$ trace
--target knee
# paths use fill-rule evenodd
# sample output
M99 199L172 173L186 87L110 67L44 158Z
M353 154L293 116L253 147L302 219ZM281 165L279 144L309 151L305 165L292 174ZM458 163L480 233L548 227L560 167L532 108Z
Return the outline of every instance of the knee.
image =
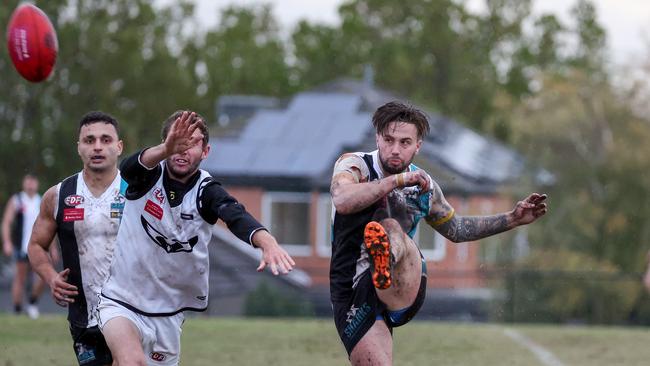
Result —
M383 220L380 223L385 229L388 233L401 232L403 231L398 221L392 218L387 218Z

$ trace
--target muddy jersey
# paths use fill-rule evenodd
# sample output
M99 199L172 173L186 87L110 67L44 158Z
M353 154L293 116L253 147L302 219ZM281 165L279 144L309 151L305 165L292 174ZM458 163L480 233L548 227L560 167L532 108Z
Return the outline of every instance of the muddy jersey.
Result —
M118 231L125 202L126 184L118 173L110 186L98 197L93 195L83 179L83 173L78 173L64 180L56 186L56 206L54 211L57 224L57 235L61 250L64 268L70 268L68 282L76 286L79 293L74 302L68 305L68 321L78 327L91 327L97 325L95 311L101 286L108 276L110 264L112 260Z
M396 188L385 197L374 204L359 212L345 215L336 212L336 206L332 208L333 222L332 253L330 269L330 286L332 301L344 301L348 299L356 282L369 267L368 255L363 244L363 232L366 224L372 220L377 210L385 210L386 215L396 219L408 235L413 237L417 228L419 221L429 215L432 191L422 192L418 186ZM349 171L354 175L351 169L358 169L361 174L361 183L382 179L384 175L379 162L378 150L369 153L357 152L341 158L337 163L334 170L334 175L343 171ZM405 171L413 171L421 169L411 163ZM431 177L427 175L428 179L432 182Z

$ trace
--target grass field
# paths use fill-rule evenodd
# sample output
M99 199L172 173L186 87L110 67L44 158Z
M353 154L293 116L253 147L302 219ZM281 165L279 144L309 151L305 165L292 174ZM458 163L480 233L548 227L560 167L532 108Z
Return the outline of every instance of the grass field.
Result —
M421 322L415 322L395 330L394 365L452 365L456 366L501 365L551 365L539 359L529 345L523 345L507 334L514 331L517 337L524 337L546 351L551 353L561 365L647 365L650 361L650 330L643 328L542 326ZM347 365L347 357L330 320L242 319L190 317L186 322L183 329L181 366L212 365ZM0 313L0 366L37 365L75 365L66 319L60 316L45 316L36 321Z

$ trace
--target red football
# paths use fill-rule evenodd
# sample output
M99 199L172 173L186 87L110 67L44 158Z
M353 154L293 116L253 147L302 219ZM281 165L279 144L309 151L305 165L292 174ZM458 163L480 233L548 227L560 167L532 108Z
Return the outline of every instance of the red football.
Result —
M17 71L26 79L32 82L39 82L47 79L53 70L58 52L58 42L55 30L47 15L37 7L31 4L25 3L18 6L11 16L7 31L7 45L10 56Z

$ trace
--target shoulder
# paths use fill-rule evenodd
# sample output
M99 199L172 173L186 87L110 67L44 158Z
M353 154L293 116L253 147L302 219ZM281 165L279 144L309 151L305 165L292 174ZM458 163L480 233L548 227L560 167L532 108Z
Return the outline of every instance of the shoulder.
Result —
M44 208L44 210L49 213L54 213L53 211L58 199L59 189L61 183L59 183L51 187L43 194L41 203L42 207L42 212Z
M364 153L354 152L356 153L346 153L341 155L336 161L333 174L334 177L343 173L351 174L357 182L362 182L367 181L370 172L368 165L364 159L363 160Z

